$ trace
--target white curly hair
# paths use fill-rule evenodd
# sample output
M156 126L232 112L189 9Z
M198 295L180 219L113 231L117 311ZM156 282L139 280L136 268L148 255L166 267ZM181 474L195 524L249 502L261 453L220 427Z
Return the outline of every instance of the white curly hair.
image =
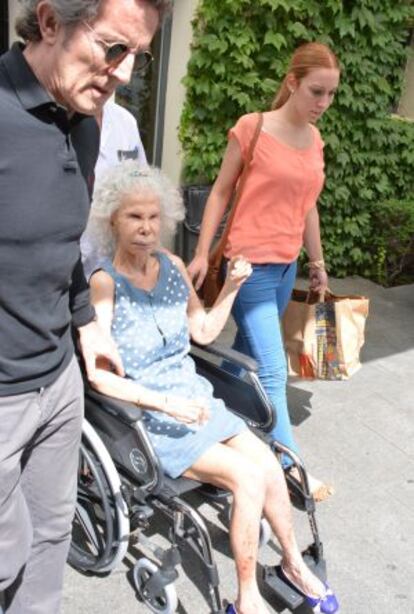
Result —
M175 187L166 175L156 168L139 166L135 160L126 160L111 169L104 175L95 188L89 220L84 236L97 252L100 257L113 259L115 244L112 228L110 223L112 214L121 206L123 197L137 192L144 191L151 193L159 199L161 216L160 221L160 240L163 245L174 236L178 223L184 219L185 209L180 191Z

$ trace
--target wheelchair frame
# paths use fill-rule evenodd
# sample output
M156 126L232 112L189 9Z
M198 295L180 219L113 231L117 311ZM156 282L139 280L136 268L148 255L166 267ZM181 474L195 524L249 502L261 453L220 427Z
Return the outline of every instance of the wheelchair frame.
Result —
M177 604L174 582L178 576L177 567L181 562L181 550L184 545L189 546L199 559L206 577L212 614L224 614L219 587L219 575L215 561L210 536L203 518L182 497L186 492L206 488L202 484L186 478L172 479L165 475L145 430L142 411L135 406L100 394L86 386L85 414L78 472L78 497L68 562L77 570L99 574L108 573L117 567L126 556L132 535L140 547L149 552L156 562L147 558L138 559L132 572L135 588L151 611L161 614L169 614L175 611ZM304 554L307 562L320 577L326 578L326 568L315 515L315 504L311 495L305 468L300 458L289 449L270 439L267 433L274 427L274 413L258 379L255 361L231 349L213 345L193 347L193 357L196 361L197 371L212 382L215 396L223 398L228 408L242 416L253 430L270 445L276 455L287 454L299 470L300 483L286 475L292 499L307 513L313 541ZM292 610L303 603L303 596L290 588L279 579L273 567L264 567L263 582ZM145 534L155 511L161 512L171 523L169 534L170 547L164 549L154 544ZM242 371L242 377L230 374L213 361L222 360L230 361ZM268 531L264 519L261 526L263 538L267 536Z

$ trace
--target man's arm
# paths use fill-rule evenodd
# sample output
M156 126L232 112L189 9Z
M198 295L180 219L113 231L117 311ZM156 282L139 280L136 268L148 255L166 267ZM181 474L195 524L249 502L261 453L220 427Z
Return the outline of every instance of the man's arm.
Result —
M72 275L72 281L69 292L69 301L73 324L77 328L85 325L94 320L95 316L95 308L90 304L89 287L85 277L81 259L80 256Z
M101 329L95 319L95 308L90 304L89 287L86 281L80 257L72 274L72 283L70 289L70 306L74 326L78 329L80 350L84 361L87 374L89 380L93 381L96 376L96 363L101 359L108 361L119 375L124 376L124 371L122 362L115 344L111 336L105 331Z

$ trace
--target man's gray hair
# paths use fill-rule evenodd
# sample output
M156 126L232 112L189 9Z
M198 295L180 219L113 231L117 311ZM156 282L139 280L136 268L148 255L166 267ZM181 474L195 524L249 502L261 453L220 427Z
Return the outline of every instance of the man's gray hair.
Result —
M180 191L175 187L166 175L156 168L139 166L135 160L127 160L108 170L100 180L94 191L94 195L88 224L85 234L86 242L98 253L99 257L113 258L115 243L111 223L111 218L114 212L120 208L124 196L134 194L144 193L156 196L159 200L160 206L161 235L160 240L162 246L168 244L174 236L178 222L183 221L185 214L185 209Z
M55 11L61 23L65 25L76 24L77 22L91 20L97 16L101 4L105 0L48 0ZM15 26L16 32L24 41L38 42L42 39L38 24L37 13L37 6L41 0L19 0L22 7ZM142 0L157 9L161 21L166 13L170 12L172 7L172 0Z

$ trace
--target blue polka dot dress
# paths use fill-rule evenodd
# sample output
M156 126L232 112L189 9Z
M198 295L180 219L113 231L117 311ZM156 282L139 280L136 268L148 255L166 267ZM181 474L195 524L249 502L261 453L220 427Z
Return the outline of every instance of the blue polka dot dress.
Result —
M184 424L160 411L145 410L144 415L147 431L166 473L173 478L178 477L187 469L209 448L216 443L227 440L247 428L242 420L227 410L221 400L214 398L211 384L196 373L194 361L188 354L190 348L187 315L188 287L180 272L166 254L156 253L160 263L159 279L151 292L136 288L122 275L116 272L111 263L105 262L102 267L115 280L115 299L112 332L122 358L127 377L148 388L161 393L189 398L203 398L209 402L210 420L203 426Z

